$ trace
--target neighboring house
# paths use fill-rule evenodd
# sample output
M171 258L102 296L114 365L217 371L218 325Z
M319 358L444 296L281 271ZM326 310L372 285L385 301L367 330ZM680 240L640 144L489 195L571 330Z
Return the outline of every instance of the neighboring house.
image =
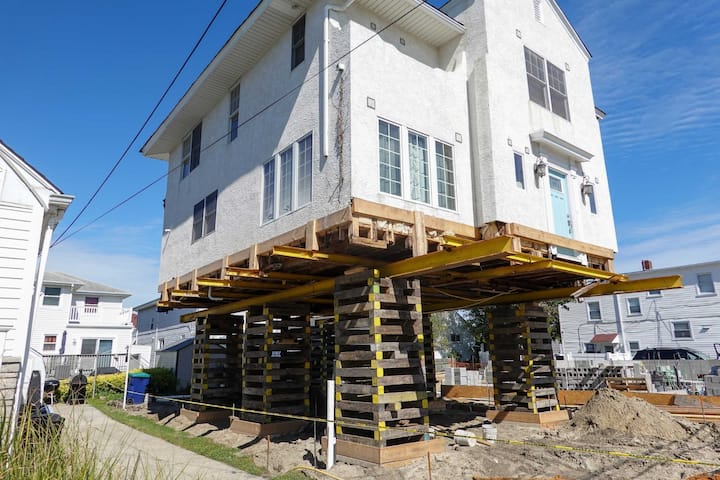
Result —
M169 162L159 282L183 285L191 276L219 270L232 255L326 217L358 201L404 211L411 220L414 212L489 232L498 232L508 222L555 235L534 235L553 245L548 255L587 264L588 258L562 239L575 239L601 248L611 256L617 245L598 120L604 115L594 105L588 64L589 52L554 0L519 0L511 2L451 0L440 10L417 0L356 0L340 6L326 1L262 0L218 53L143 147L143 155ZM249 268L258 268L251 255Z
M156 299L133 308L137 315L137 331L134 343L138 345L152 345L151 364L155 364L156 352L170 348L189 339L195 339L195 323L180 323L180 316L195 309L178 309L167 311L158 311Z
M586 299L581 303L567 304L568 310L560 308L560 316L563 350L567 355L617 353L626 358L630 358L640 349L663 347L686 348L700 352L710 359L720 358L720 261L705 263L658 269L652 269L626 274L633 280L669 275L681 275L683 288L663 291L657 290L638 293L610 295Z
M42 293L39 304L32 336L33 347L47 355L106 355L125 356L131 343L133 327L132 320L132 309L124 307L122 301L132 294L112 287L61 272L46 272L42 284Z
M25 374L25 381L29 381L30 373L24 364L35 359L42 366L40 353L31 354L29 336L37 298L36 286L39 286L44 273L51 236L74 197L65 194L9 147L0 140L0 397L6 401L5 405L0 404L0 415L4 415L4 406L9 406L12 398L23 401L24 388L17 389L17 379Z

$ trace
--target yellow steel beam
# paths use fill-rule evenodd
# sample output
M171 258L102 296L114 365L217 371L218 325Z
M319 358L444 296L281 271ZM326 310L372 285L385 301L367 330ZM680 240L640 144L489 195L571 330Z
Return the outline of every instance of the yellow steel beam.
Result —
M208 299L208 292L204 291L184 290L172 290L170 293L171 297L191 298L202 299ZM253 295L231 292L223 292L216 295L225 299L238 299L249 298Z
M469 307L530 302L562 298L567 298L578 291L577 287L559 288L528 292L503 294L486 298L472 299L456 299L446 302L423 306L425 312L455 310ZM580 295L582 297L588 297L619 293L623 293L682 288L681 276L668 276L637 280L631 280L614 283L601 283Z
M527 263L523 265L512 265L504 267L499 267L465 274L464 277L471 280L490 280L499 278L524 275L545 271L551 272L553 271L566 273L584 277L602 280L623 280L627 277L615 273L556 260L548 260L541 257L534 257L535 261L532 263ZM510 255L510 257L518 258L518 255Z
M271 255L314 261L320 261L345 265L370 266L382 265L385 262L365 258L348 255L332 253L327 253L299 248L284 246L276 246L271 250Z
M231 280L212 278L199 278L196 283L200 286L208 287L229 288L263 289L274 290L287 288L287 286L281 283L275 282L247 281L248 280Z
M312 275L278 272L265 272L261 270L236 267L226 267L226 276L245 278L258 279L270 279L296 281L310 281L323 279L324 277Z
M327 279L273 293L258 296L245 300L225 304L210 308L204 311L187 314L181 317L182 322L192 321L199 316L210 315L218 315L232 313L242 311L252 306L292 301L325 294L332 292L334 288L335 279Z
M444 246L453 247L459 247L473 242L473 240L468 239L447 234L443 234L443 235L439 237L440 242L439 243Z
M488 260L494 258L503 258L512 252L512 238L501 236L493 239L473 243L455 248L449 251L439 251L428 254L399 261L379 267L380 275L386 277L392 277L415 276L462 266L476 262Z

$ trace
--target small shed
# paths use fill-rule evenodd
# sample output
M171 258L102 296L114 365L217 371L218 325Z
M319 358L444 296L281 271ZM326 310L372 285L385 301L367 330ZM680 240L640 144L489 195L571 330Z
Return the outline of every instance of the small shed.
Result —
M194 339L193 337L161 350L157 351L157 357L156 366L173 370L176 376L178 389L184 389L190 385L192 369L192 350Z

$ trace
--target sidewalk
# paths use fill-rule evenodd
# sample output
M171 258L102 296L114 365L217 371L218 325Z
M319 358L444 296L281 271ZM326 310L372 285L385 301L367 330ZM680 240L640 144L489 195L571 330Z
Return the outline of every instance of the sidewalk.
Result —
M136 469L147 479L178 479L187 480L208 479L261 480L262 478L236 469L230 466L183 449L158 438L145 434L113 420L89 405L77 405L55 404L52 410L66 418L63 435L89 435L89 443L98 450L100 457L114 460L120 468L126 468L127 472Z

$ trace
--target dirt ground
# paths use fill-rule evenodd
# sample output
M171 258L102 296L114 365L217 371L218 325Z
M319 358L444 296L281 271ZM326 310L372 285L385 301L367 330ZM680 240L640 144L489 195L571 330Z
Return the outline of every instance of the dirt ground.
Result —
M485 418L467 410L466 406L449 404L449 409L431 415L431 425L440 436L447 435L445 452L431 455L432 479L625 479L683 479L702 480L720 476L720 424L690 422L673 417L641 399L629 398L611 390L600 390L584 407L574 413L570 422L556 428L538 427L525 424L504 422L497 425L498 442L494 445L458 446L451 437L454 430L461 429L472 432L482 439L482 424ZM269 457L267 441L233 433L227 429L228 424L194 424L176 413L174 406L156 404L148 410L136 410L137 414L147 415L166 425L234 447L253 457L258 465L267 466L271 473L278 474L298 465L315 466L325 466L320 443L314 441L312 425L301 435L271 438ZM396 468L367 467L338 462L330 472L343 480L358 480L362 479L413 480L429 478L427 457ZM705 464L677 463L670 460L696 462Z

